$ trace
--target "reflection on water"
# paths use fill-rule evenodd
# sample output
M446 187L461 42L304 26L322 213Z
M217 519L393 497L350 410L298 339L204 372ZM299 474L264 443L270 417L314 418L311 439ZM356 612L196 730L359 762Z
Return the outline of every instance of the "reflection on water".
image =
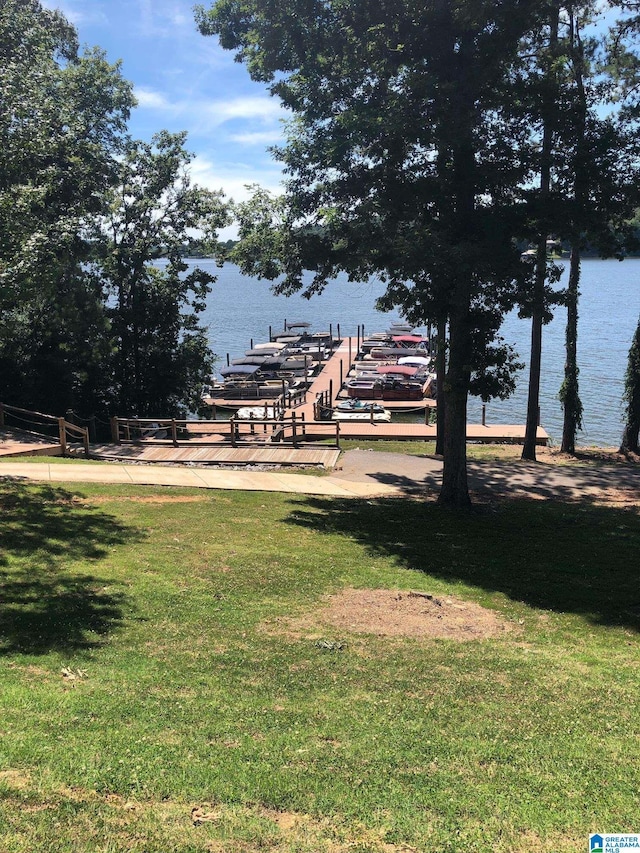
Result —
M622 430L622 391L628 351L640 311L640 258L622 262L590 260L583 262L579 327L580 389L584 407L584 430L579 436L579 444L618 445ZM364 324L366 333L381 330L399 318L398 314L382 314L375 310L374 303L383 290L381 283L352 284L343 275L330 284L322 295L307 300L299 296L285 297L272 295L268 283L245 277L231 264L218 269L214 261L200 261L219 278L209 297L206 315L212 347L224 363L228 352L233 358L248 349L251 338L256 342L268 340L269 324L276 331L282 330L285 321L309 320L316 331L327 329L331 323L335 333L356 335L358 325ZM557 443L561 437L562 413L557 397L563 374L566 309L558 308L554 319L543 331L543 365L541 395L541 422ZM487 405L487 423L524 423L526 415L527 373L526 369L520 375L516 392L508 401L493 401ZM503 328L504 338L515 347L522 361L528 362L530 321L519 319L514 312L506 318ZM481 416L481 401L471 399L468 420L479 423Z

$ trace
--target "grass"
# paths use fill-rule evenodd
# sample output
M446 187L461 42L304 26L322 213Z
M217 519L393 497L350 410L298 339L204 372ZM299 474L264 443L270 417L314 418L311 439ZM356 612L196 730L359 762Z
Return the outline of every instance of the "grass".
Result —
M54 487L0 482L0 850L153 853L209 851L297 853L397 853L428 850L528 853L584 850L589 831L637 831L637 792L640 788L638 666L640 517L637 512L589 504L514 501L460 516L417 501L343 501L285 495L110 486ZM413 589L459 596L500 612L514 627L513 633L492 641L410 640L350 634L325 625L316 618L321 596L347 587ZM314 630L285 630L283 617L304 615Z

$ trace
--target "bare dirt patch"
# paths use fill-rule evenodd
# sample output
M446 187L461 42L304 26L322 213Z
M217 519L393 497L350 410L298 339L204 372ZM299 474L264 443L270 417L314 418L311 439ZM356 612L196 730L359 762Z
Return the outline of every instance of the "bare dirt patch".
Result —
M154 495L152 496L131 496L105 497L96 497L77 499L78 503L89 504L100 504L118 502L129 502L141 504L167 504L204 502L207 498L204 496Z
M466 601L447 595L433 595L422 592L375 589L347 589L326 598L324 607L302 618L279 621L275 631L280 627L285 632L317 632L320 627L328 625L354 633L373 634L384 637L445 638L461 641L496 638L514 630L514 626L497 613L472 602Z

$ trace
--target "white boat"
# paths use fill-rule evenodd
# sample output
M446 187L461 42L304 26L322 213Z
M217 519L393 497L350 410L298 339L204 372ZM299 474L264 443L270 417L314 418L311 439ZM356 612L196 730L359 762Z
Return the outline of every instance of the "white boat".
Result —
M258 406L242 407L237 410L236 415L237 419L248 420L254 419L257 420L270 420L278 418L275 407L271 405L266 405L264 406Z
M339 421L358 421L391 422L391 413L378 403L374 403L357 399L350 399L338 403L332 414L332 419Z

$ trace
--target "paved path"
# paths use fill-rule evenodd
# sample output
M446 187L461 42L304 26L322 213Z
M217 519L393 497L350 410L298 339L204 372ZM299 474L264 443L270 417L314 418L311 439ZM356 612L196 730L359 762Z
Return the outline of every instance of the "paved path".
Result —
M438 494L443 464L437 459L373 451L352 450L345 453L338 468L330 476L322 477L287 473L177 466L80 463L75 464L0 462L0 476L51 482L91 482L173 486L219 489L284 492L337 497L365 497ZM561 465L512 461L502 462L468 462L470 488L478 493L543 498L572 498L595 495L604 491L624 491L626 497L640 501L640 465Z

